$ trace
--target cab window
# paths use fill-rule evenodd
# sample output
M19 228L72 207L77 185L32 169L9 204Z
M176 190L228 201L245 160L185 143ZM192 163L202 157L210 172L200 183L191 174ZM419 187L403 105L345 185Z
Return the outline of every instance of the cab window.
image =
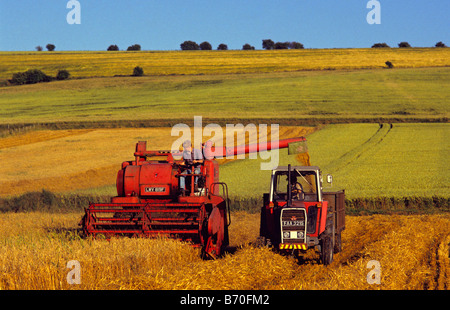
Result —
M291 172L291 186L294 186L294 183L298 183L297 188L300 187L304 194L304 201L318 201L317 192L317 179L315 171L301 171L294 169ZM273 200L287 200L288 196L288 171L277 171L274 176L274 195Z

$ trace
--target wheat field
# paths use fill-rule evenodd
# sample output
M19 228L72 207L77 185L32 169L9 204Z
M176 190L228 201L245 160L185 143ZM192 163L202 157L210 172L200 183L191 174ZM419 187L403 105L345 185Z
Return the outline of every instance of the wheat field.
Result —
M237 50L221 51L151 51L129 52L108 52L104 51L86 52L1 52L0 57L2 65L0 72L0 79L10 79L14 73L34 69L39 69L50 75L55 76L58 70L67 69L73 77L90 77L124 75L131 75L134 67L139 66L143 68L146 75L232 74L237 73L259 73L306 70L364 69L386 67L385 62L389 60L398 68L440 67L449 65L449 49L429 48L417 48L401 49L397 48L381 49L368 48L364 49L321 49L254 51L241 51Z
M301 261L293 257L280 255L267 248L260 248L253 245L259 233L259 215L242 212L232 212L232 224L230 228L230 243L233 250L220 259L209 261L200 260L199 249L182 242L170 239L118 238L107 240L81 239L77 231L77 224L81 217L81 213L55 214L37 213L6 213L0 215L0 289L17 290L58 290L62 289L115 290L121 289L178 290L252 290L349 289L364 290L368 289L383 290L448 290L450 286L449 244L450 240L450 214L424 215L401 215L347 216L346 229L343 233L343 251L335 256L334 262L326 267L318 263L316 253L309 250ZM367 277L371 269L367 267L371 260L377 260L381 266L380 284L368 284ZM69 284L67 277L72 268L67 268L67 262L77 260L80 265L80 284Z

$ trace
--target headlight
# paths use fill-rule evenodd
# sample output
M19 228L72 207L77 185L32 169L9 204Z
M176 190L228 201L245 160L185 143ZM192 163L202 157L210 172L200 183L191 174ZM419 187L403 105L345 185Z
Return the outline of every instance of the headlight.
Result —
M288 231L284 232L283 233L283 237L286 238L290 238L290 232Z

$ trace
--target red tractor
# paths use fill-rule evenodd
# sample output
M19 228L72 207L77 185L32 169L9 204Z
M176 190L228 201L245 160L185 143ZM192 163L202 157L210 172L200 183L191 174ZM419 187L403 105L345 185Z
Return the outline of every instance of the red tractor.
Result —
M173 159L175 154L170 151L155 151L147 150L145 142L138 142L134 154L135 160L123 162L117 176L117 196L112 198L110 203L91 203L85 212L80 224L85 234L95 236L101 234L107 237L119 235L153 237L163 235L190 241L195 245L202 246L202 256L215 258L221 255L229 243L228 230L230 223L230 212L227 185L219 180L219 166L216 160L205 155L199 174L187 173L182 160ZM234 155L288 147L289 143L303 141L302 137L270 142L262 145L258 144L241 146L233 148L211 149L215 155ZM181 194L179 181L180 177L185 178L186 193Z
M326 266L332 262L334 253L341 251L341 233L345 226L345 194L343 190L336 192L322 192L322 177L319 168L315 166L290 166L280 167L272 171L270 191L263 195L264 205L261 209L260 240L264 245L269 245L282 252L289 253L299 256L311 247L319 251L321 262ZM331 181L330 174L327 180Z

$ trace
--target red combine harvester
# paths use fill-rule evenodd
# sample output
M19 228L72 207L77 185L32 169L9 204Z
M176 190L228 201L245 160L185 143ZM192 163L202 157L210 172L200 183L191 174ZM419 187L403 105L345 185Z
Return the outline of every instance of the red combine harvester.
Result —
M223 252L225 247L229 244L228 229L230 222L230 213L227 184L219 181L219 166L215 158L207 155L212 153L219 157L243 154L288 147L289 143L305 141L304 137L300 137L261 144L256 144L227 148L204 150L205 158L200 168L200 174L186 173L183 159L177 160L173 158L176 154L169 151L157 151L147 150L145 141L136 143L135 160L122 162L122 167L118 172L116 185L118 196L111 198L111 203L91 203L85 212L80 224L85 235L103 235L108 238L115 235L153 237L163 235L190 241L195 245L202 247L202 257L219 257ZM179 184L180 175L186 179L186 192L182 196Z

